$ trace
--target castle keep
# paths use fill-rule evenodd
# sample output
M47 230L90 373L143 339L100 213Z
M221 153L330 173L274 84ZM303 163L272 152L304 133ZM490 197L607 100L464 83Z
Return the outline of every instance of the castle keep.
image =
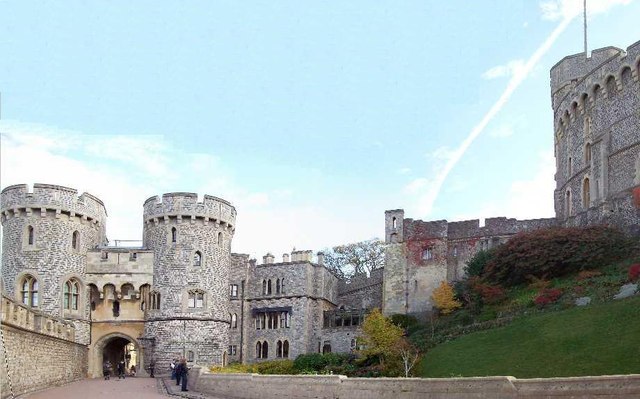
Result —
M171 193L149 198L143 205L143 234L141 246L109 246L106 236L107 212L104 203L94 196L65 187L43 184L9 186L1 192L0 209L3 230L2 271L2 331L5 337L0 362L11 365L2 381L2 393L7 392L7 381L13 380L17 391L25 392L63 381L100 376L102 361L124 359L143 373L152 363L160 374L168 372L171 359L184 356L190 362L218 366L230 361L255 362L267 359L295 358L299 354L317 352L348 352L356 348L359 327L367 311L377 306L387 314L412 314L422 317L432 310L431 293L442 281L454 281L464 277L464 265L478 251L501 244L517 233L553 226L579 226L606 223L640 236L640 41L624 50L611 47L595 50L589 59L580 54L566 57L551 69L552 106L554 111L556 171L555 218L520 220L503 217L455 222L406 219L402 209L385 211L385 268L372 271L371 276L357 275L348 282L339 280L324 264L322 252L298 251L282 255L281 261L267 253L260 264L245 254L231 253L237 211L228 201L205 194L201 201L192 193ZM19 370L30 368L41 353L67 366L63 377L46 367L32 380Z

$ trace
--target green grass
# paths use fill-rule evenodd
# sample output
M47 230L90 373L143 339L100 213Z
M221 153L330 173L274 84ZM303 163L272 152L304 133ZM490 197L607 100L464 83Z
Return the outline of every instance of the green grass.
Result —
M430 377L511 375L520 378L602 375L640 373L640 296L628 299L519 318L509 325L504 327L470 334L435 347L426 354L421 363L421 376Z

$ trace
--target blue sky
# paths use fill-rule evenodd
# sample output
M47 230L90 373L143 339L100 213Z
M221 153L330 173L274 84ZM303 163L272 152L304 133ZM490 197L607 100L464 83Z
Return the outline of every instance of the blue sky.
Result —
M163 192L188 191L221 196L236 205L238 218L233 250L260 257L268 250L278 256L294 248L319 250L333 245L383 236L385 209L405 208L407 218L456 220L500 216L529 218L553 216L553 131L548 69L564 56L583 51L581 0L521 1L294 1L86 2L0 1L1 185L42 182L67 185L103 198L109 214L107 233L110 239L141 239L143 200ZM589 49L613 45L624 48L640 39L640 0L589 0Z

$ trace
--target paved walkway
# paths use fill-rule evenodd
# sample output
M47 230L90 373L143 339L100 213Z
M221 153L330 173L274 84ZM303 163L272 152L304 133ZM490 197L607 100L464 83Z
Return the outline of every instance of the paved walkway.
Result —
M18 397L22 399L55 399L120 398L124 397L128 398L145 399L166 399L169 397L179 397L191 399L224 399L219 397L206 396L192 391L186 392L181 392L179 387L175 385L175 381L160 378L154 379L146 377L135 377L122 380L115 379L105 380L101 378L91 379L87 379L59 387L44 390Z

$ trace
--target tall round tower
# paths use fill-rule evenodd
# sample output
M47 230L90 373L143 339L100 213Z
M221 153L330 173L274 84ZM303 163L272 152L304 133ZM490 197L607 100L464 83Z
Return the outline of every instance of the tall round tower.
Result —
M77 190L56 185L34 184L32 193L26 185L16 185L7 187L1 192L0 209L3 233L2 274L6 292L19 302L49 314L69 319L76 325L76 342L89 344L89 311L84 279L87 251L106 242L105 223L107 214L103 202L86 192L78 197Z
M185 356L187 360L204 364L221 364L228 340L229 317L228 308L228 276L231 257L230 252L231 242L235 229L236 210L229 202L206 194L202 202L198 202L197 193L170 193L162 195L162 200L155 196L148 199L144 204L144 221L143 236L144 246L154 251L154 269L153 286L149 296L143 344L158 368L167 368L174 357Z

